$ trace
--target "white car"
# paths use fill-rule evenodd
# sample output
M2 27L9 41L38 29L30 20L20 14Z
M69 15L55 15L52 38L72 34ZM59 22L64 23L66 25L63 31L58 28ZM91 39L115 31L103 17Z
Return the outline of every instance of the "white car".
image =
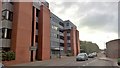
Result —
M92 53L94 57L97 57L97 53L95 52Z
M86 53L79 53L76 58L76 61L85 60L83 61L88 60L88 57Z
M0 64L0 68L3 68L4 66L1 62Z

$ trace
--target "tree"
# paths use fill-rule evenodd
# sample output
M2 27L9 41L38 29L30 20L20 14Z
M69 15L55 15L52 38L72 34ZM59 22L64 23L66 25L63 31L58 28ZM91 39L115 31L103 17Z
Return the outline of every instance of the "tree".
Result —
M94 43L87 41L80 41L80 44L81 52L85 52L89 54L90 53L95 52L99 52L100 50L97 44L95 43Z

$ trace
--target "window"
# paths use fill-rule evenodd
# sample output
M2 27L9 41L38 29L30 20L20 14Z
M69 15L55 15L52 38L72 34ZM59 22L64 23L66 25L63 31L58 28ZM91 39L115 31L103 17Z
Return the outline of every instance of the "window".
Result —
M52 24L52 29L56 30L57 32L58 28L58 27L53 25Z
M69 23L66 23L66 26L69 26Z
M35 39L37 40L34 41L38 42L38 36L37 34Z
M72 31L68 30L67 29L67 33L70 33Z
M70 36L67 36L67 40L70 40Z
M60 25L64 27L64 24L61 22L59 22Z
M60 29L59 32L63 33L65 31L62 29Z
M59 34L57 34L57 38L59 38Z
M2 13L3 20L4 19L6 19L12 21L13 19L13 12L6 10L5 9Z
M38 29L38 23L36 23L36 29Z
M7 29L3 28L2 29L2 38L6 38L7 34Z
M12 2L8 2L13 5L15 3Z
M57 34L53 34L55 38L57 38Z
M60 36L60 39L64 40L64 37L62 36Z
M11 35L12 31L11 29L3 28L2 29L2 38L7 39L11 39Z
M39 14L40 10L36 8L36 17L39 17Z
M60 43L60 46L64 47L64 43Z
M11 29L7 29L7 39L11 39L11 35L12 31Z
M70 47L71 46L70 43L67 43L67 46Z

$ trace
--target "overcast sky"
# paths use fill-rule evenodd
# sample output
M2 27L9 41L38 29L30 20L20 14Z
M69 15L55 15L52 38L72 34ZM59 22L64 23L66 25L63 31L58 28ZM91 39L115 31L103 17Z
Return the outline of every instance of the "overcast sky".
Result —
M109 41L114 39L118 39L118 0L100 0L102 1L94 0L61 0L57 1L53 0L46 0L49 2L50 6L50 10L59 17L64 20L68 20L68 19L76 25L78 30L79 30L80 40L87 41L91 41L98 44L100 49L104 49L105 47L105 43ZM73 2L76 1L78 2Z

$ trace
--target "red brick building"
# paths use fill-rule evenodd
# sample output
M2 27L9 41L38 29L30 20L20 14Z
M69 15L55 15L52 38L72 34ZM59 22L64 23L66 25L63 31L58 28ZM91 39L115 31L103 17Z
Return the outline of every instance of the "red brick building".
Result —
M116 40L112 40L106 43L106 49L107 47L106 52L106 56L110 58L116 58L120 57L120 39L114 39Z
M50 25L51 18L50 20L51 16L50 15L51 13L49 9L49 4L46 2L36 3L38 2L7 2L1 3L0 1L0 5L3 5L2 10L2 26L1 31L2 29L2 35L0 37L0 41L2 41L2 46L3 50L8 51L10 50L11 51L15 52L15 60L13 61L5 62L5 64L14 64L25 63L38 60L42 61L43 60L49 60L51 55L50 51L51 51L50 43L50 39L51 23ZM79 44L80 46L79 39L79 31L75 28L70 29L71 31L70 39L71 45L71 51L73 55L77 55L80 51L80 49ZM64 46L66 50L66 42L64 45ZM66 33L65 35L64 37L66 37ZM65 42L67 41L66 39ZM66 32L66 30L64 31Z
M66 53L70 51L71 54L72 52L72 55L76 56L79 52L80 54L80 47L79 36L79 32L76 27L71 21L67 20L68 21L64 21L64 28L65 26L64 31L64 39L65 37L64 41L65 51Z

